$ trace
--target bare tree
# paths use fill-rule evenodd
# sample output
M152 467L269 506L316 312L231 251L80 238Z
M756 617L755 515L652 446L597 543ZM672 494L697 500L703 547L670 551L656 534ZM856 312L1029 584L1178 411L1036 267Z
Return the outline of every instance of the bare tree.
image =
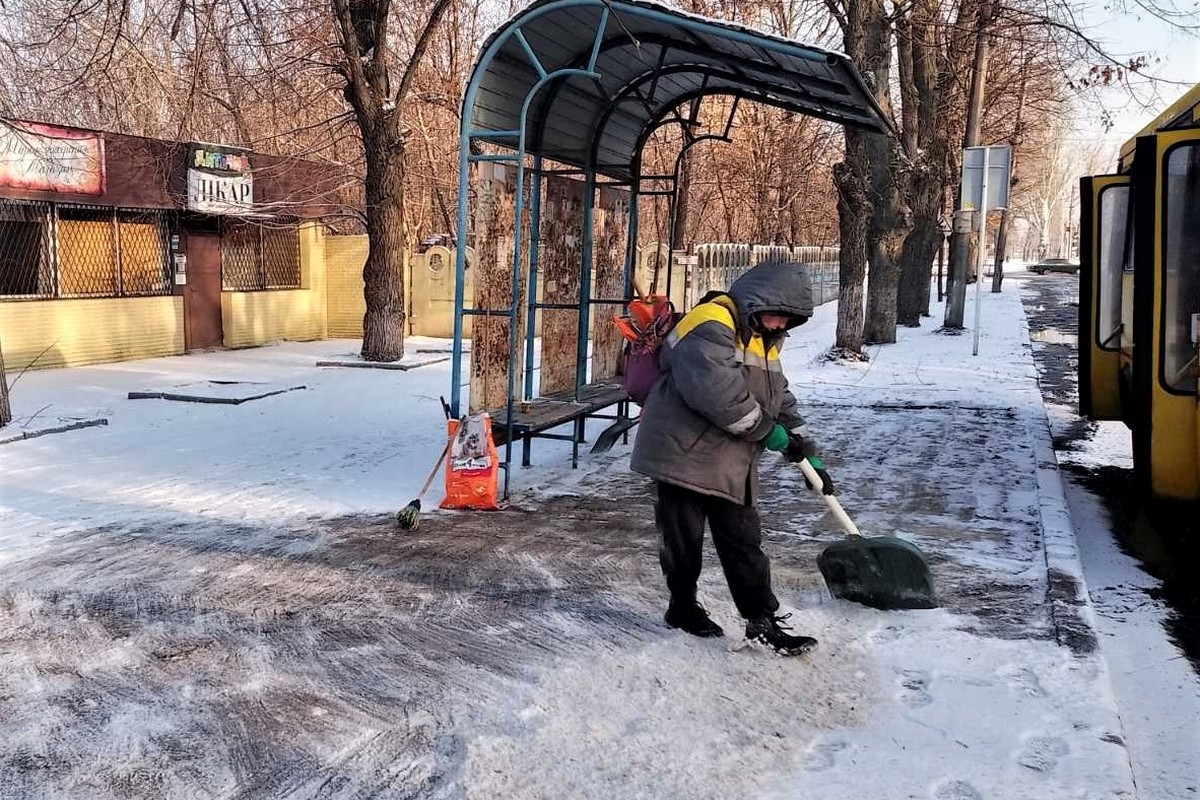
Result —
M134 5L112 0L81 6L74 0L7 0L7 23L0 28L0 112L149 136L219 141L331 161L360 180L340 190L372 240L365 279L364 358L390 360L403 354L404 300L400 260L417 233L452 231L461 93L481 41L501 8L451 0L328 0L150 0ZM896 140L850 132L843 139L828 123L749 102L737 107L730 143L706 142L688 152L675 238L682 243L722 240L807 244L842 242L843 260L837 345L860 354L864 341L893 342L896 325L916 325L929 303L929 279L947 199L953 197L983 0L827 0L822 7L799 0L685 0L690 10L824 45L837 34L900 132ZM989 23L987 100L979 117L981 142L1019 140L1013 205L1048 228L1047 213L1029 208L1054 137L1042 134L1046 119L1061 116L1065 92L1119 78L1125 66L1104 58L1073 26L1065 0L1009 0ZM670 173L683 138L675 125L657 131L645 150L646 172ZM697 131L721 129L729 118L730 99L710 96L700 105ZM665 204L648 197L641 207L643 239L666 236ZM837 189L837 206L826 201L831 182Z
M999 5L990 0L965 0L949 5L931 0L826 0L826 7L842 31L844 48L858 67L886 115L894 116L900 132L897 143L847 130L844 162L835 170L843 257L837 346L845 352L858 353L863 342L894 342L896 324L916 325L928 305L930 272L939 246L947 198L956 197L960 141L970 145L1019 140L1018 159L1038 163L1036 151L1053 147L1049 141L1027 135L1030 130L1063 114L1062 99L1066 91L1121 80L1127 70L1145 65L1137 59L1122 66L1108 56L1075 25L1065 0L1035 3L1021 0ZM961 327L964 275L955 273L945 327ZM870 265L865 316L858 306L862 297L857 284L867 261ZM966 236L958 236L955 251L960 266ZM1089 54L1093 61L1080 61L1081 53Z
M417 67L451 1L436 0L426 14L396 87L392 89L388 72L393 53L389 38L390 0L330 0L338 24L341 61L336 67L346 80L345 96L354 112L362 138L365 160L365 224L370 248L364 270L366 310L362 351L363 358L372 361L393 361L403 356L405 311L402 262L404 257L404 184L407 131L401 128L398 107L409 97Z
M895 342L897 299L903 244L912 224L911 211L906 204L911 161L904 153L899 142L889 136L847 129L845 159L837 173L842 258L838 334L835 344L843 353L860 354L863 342ZM889 123L893 117L893 53L892 22L883 0L827 0L827 6L841 27L846 52L856 64ZM857 289L852 284L862 284L861 270L869 260L870 267L866 311L859 334Z
M844 160L834 167L834 178L838 193L837 201L840 237L839 306L835 347L847 355L860 358L864 339L864 304L863 286L871 250L872 224L876 217L874 205L878 198L873 182L881 173L872 170L872 161L879 158L878 135L846 128ZM880 52L881 40L886 37L886 24L880 0L848 0L841 4L834 0L827 0L827 6L841 27L845 51L864 74L877 99L890 90L890 78L884 87L870 84L878 75L874 68L889 55Z
M941 243L943 214L952 170L951 144L962 132L960 77L967 71L969 26L964 24L977 9L970 3L960 4L954 25L944 23L939 5L933 0L918 0L909 8L896 10L896 41L899 83L902 103L901 146L910 166L905 194L912 213L912 229L905 239L901 255L901 272L897 303L897 325L919 326L920 317L928 308L932 262Z
M364 271L366 310L362 356L369 360L393 361L403 355L404 301L402 274L407 141L410 134L401 110L415 88L418 68L452 0L394 7L390 0L251 0L150 1L136 8L118 0L104 0L84 7L70 0L49 0L37 4L21 1L0 38L0 66L11 67L18 77L4 83L5 110L23 113L49 110L56 121L152 136L213 139L252 147L268 143L277 151L338 158L360 165L363 181L359 204L371 247ZM352 121L357 142L348 140L346 122Z
M1038 258L1059 254L1052 251L1055 241L1052 221L1060 210L1068 193L1072 191L1079 175L1083 173L1087 157L1080 147L1074 145L1065 138L1065 126L1060 123L1045 131L1046 140L1041 148L1018 164L1017 176L1021 192L1014 197L1015 211L1030 223L1031 229L1038 234L1037 253Z

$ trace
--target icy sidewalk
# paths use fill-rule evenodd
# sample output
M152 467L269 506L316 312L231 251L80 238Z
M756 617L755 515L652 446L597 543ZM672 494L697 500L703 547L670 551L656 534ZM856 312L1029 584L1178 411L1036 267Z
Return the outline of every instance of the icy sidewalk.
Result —
M650 492L628 469L624 447L572 474L564 446L537 441L533 469L514 472L514 507L494 515L429 513L416 535L397 535L389 514L413 496L443 440L438 397L449 389L445 363L402 372L315 367L353 350L353 342L323 342L25 375L13 398L18 415L50 405L103 411L109 426L0 446L0 740L0 794L6 797L201 796L350 796L372 792L416 797L609 798L821 797L956 800L1114 798L1135 796L1103 660L1088 647L1089 608L1079 582L1019 299L1014 287L985 297L981 356L971 357L971 337L937 335L930 320L861 364L829 364L819 358L833 338L834 308L824 306L785 348L788 375L821 440L844 504L865 532L904 534L930 553L943 609L882 613L828 598L813 563L817 552L841 535L789 465L765 460L762 509L777 590L799 628L823 643L811 657L781 660L753 649L730 651L739 626L711 549L701 592L732 640L696 640L664 627ZM128 391L217 379L304 383L308 389L225 407L124 399Z
M899 344L872 348L868 364L829 364L822 359L835 325L834 308L823 308L785 347L786 370L820 440L844 504L865 532L904 535L929 552L945 608L934 612L880 612L829 600L814 569L815 555L841 533L789 466L764 458L765 496L761 504L777 588L800 630L818 637L824 646L803 664L726 661L710 647L677 636L633 653L606 653L594 661L569 663L544 681L519 716L530 724L477 752L480 767L513 766L499 786L505 795L604 797L612 774L629 775L619 786L658 788L629 796L733 796L971 800L990 798L1129 798L1135 791L1105 662L1096 649L1095 633L1018 293L1012 283L1002 295L984 294L980 356L971 356L971 333L948 337L927 319L922 329L901 329ZM710 549L702 599L731 633L739 624ZM760 763L740 771L725 762L720 751L730 742L772 754L766 775ZM604 470L575 481L580 503L607 490ZM702 790L671 767L675 756L702 772L715 788ZM666 732L674 715L689 732L681 744ZM568 762L585 775L551 768ZM610 469L625 469L624 455L618 453ZM776 712L781 704L793 714L784 722ZM610 760L595 754L611 746Z

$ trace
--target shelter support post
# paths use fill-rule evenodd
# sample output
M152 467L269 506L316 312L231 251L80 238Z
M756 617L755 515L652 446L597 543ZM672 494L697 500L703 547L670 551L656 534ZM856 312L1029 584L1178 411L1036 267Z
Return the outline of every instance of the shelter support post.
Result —
M455 419L461 417L461 396L462 378L465 275L468 230L467 223L468 205L470 138L465 117L460 140L458 196L456 226L455 286L454 291L455 312L453 322L452 361L451 365L450 412Z
M627 226L627 235L623 277L626 297L633 298L637 292L634 282L637 260L639 182L635 180L631 188Z
M583 216L582 229L581 276L579 292L579 302L576 374L576 394L587 382L592 278L595 207L597 191L594 171L590 167L585 177L582 212ZM576 434L573 446L572 461L573 468L578 466L579 443L585 439L585 418L581 417L576 422Z
M542 159L540 155L534 158L531 180L531 209L528 280L527 285L527 302L524 387L523 400L530 401L534 395L533 387L535 364L536 321L538 310L537 292L538 280L538 259L541 236L540 218L541 214L542 180ZM524 461L528 460L527 452Z

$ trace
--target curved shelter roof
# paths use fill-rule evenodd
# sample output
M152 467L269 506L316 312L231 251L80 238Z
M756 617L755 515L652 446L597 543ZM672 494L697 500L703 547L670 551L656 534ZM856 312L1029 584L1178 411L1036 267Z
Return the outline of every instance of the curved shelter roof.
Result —
M539 0L513 17L489 38L476 65L464 101L464 134L557 161L618 180L634 179L640 150L655 125L683 102L712 94L730 95L877 132L887 132L890 126L848 56L724 22L703 18L641 0Z

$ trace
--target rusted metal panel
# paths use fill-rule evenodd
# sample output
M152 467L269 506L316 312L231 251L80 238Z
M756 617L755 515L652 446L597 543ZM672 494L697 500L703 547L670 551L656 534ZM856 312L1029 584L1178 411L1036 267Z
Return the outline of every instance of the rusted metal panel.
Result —
M188 266L187 271L187 283L184 290L185 349L189 351L221 346L223 342L223 324L221 300L221 263L220 240L217 235L189 233L187 241Z
M598 206L595 213L593 259L593 299L625 298L624 271L627 231L629 192L611 187L601 187L598 193ZM592 308L591 334L592 338L592 382L614 378L617 372L618 361L623 339L612 321L612 316L625 313L621 305L595 304Z
M579 305L580 299L582 248L583 183L559 176L548 176L544 183L544 197L541 208L541 234L538 263L544 302ZM578 311L547 309L542 312L542 344L540 364L540 395L546 395L575 389L579 316Z
M471 413L506 407L508 402L508 379L510 318L506 316L511 304L512 263L516 184L515 169L500 164L481 163L473 166L472 180L475 196L475 244L478 262L475 277L474 308L490 310L495 315L475 317L473 321L469 406ZM519 396L522 383L525 284L527 279L528 235L528 217L524 214L518 307L523 311L517 315L517 345L513 392Z

